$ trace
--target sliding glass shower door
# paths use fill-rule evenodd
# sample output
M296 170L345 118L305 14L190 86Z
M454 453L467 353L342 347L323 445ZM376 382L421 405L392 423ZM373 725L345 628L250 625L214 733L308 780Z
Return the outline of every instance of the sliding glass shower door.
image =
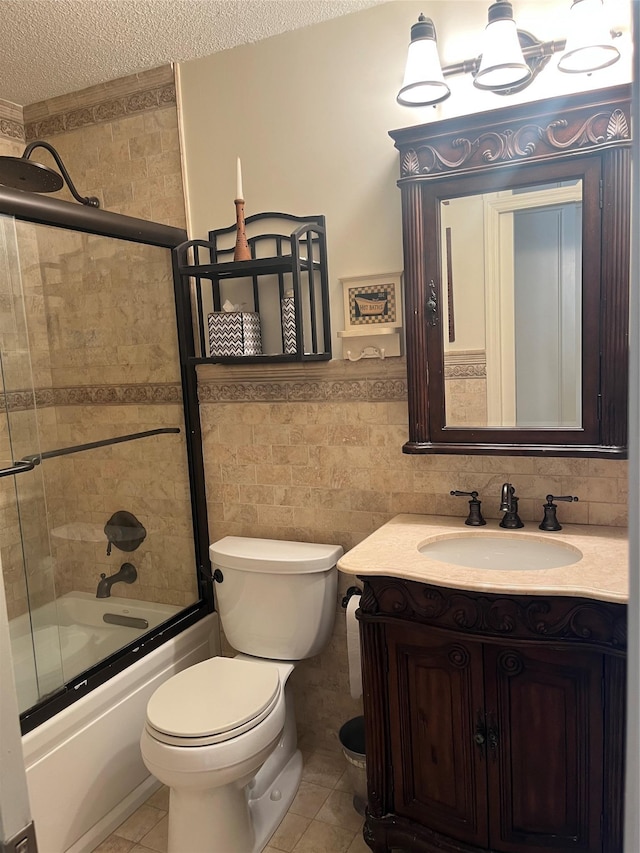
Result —
M39 430L27 318L27 301L33 310L38 294L25 292L24 270L29 270L29 242L23 241L20 252L16 223L12 217L0 217L0 390L3 410L0 425L0 492L1 507L0 556L10 627L10 634L19 707L21 711L36 704L47 695L60 689L64 681L59 627L55 618L55 585L43 475L36 467L22 469L14 463L29 454L39 453Z
M0 360L2 420L0 427L0 554L20 712L25 732L167 638L201 618L212 608L212 593L203 580L208 541L194 374L186 376L180 356L185 326L177 324L171 248L179 243L184 231L61 202L37 200L38 211L28 199L25 218L0 214ZM17 207L28 194L0 189Z

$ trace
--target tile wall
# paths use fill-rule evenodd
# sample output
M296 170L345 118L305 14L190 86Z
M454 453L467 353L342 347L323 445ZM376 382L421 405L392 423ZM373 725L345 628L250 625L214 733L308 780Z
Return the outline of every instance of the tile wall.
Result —
M0 311L5 381L13 447L9 447L7 422L0 427L2 459L163 426L183 426L170 256L163 250L22 224L3 243L18 248L22 275L10 283L15 293L0 294ZM50 518L51 538L44 524L37 525L38 539L27 550L27 578L24 574L19 520L11 478L0 480L3 573L11 618L23 612L71 589L94 593L100 573L112 574L124 560L134 559L139 581L114 588L114 594L184 606L197 598L184 436L161 436L50 461L42 468L48 504L43 506L42 482L36 496L20 495L21 512L33 505L32 518ZM57 148L80 195L97 195L104 209L184 228L185 220L173 71L169 66L23 108L0 101L0 153L20 156L26 142L41 138ZM133 512L147 528L147 539L134 556L114 549L108 557L103 527L111 514L121 508ZM24 345L14 355L22 288L28 308L28 357ZM53 166L50 153L35 148L32 158ZM55 197L73 199L66 187ZM32 374L37 408L29 392ZM50 547L53 561L40 558ZM35 529L33 523L23 523L22 531ZM37 446L36 417L40 428L40 442Z
M408 435L405 363L401 358L353 363L336 361L323 364L293 365L269 371L250 367L200 366L199 388L211 536L244 535L340 544L348 550L397 513L428 513L459 517L461 526L468 510L465 498L450 498L449 490L479 491L485 517L499 518L500 487L507 479L516 486L522 520L537 525L541 519L546 493L579 495L579 503L563 505L558 514L564 522L621 526L627 523L627 463L613 460L434 455L409 457L400 450ZM322 748L338 748L337 733L341 724L359 712L359 703L349 698L345 613L338 605L334 635L327 649L318 657L301 664L292 675L298 707L298 727L306 743ZM352 576L340 576L341 594L352 581Z

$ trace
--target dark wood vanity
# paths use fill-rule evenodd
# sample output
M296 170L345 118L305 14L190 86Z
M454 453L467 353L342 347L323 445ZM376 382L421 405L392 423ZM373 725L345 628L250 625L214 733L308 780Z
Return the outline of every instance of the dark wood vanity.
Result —
M364 585L359 614L361 635L368 788L365 839L375 853L397 850L426 853L474 853L478 851L622 853L626 615L626 605L578 597L501 594L440 587L399 577L361 576Z

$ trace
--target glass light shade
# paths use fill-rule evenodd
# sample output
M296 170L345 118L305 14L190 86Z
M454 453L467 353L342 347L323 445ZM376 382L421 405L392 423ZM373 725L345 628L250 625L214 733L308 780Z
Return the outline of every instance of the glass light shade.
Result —
M569 73L583 73L597 70L613 64L620 58L620 53L613 43L610 31L607 24L602 0L574 0L570 10L570 25L565 50L558 63L559 70Z
M474 86L480 89L500 91L522 84L532 76L532 72L525 62L518 36L516 25L511 15L511 4L503 1L495 3L489 10L489 22L485 30L483 49L479 68L474 80Z
M406 106L424 106L438 103L446 99L450 94L450 88L445 82L438 54L434 27L432 22L420 15L418 23L412 27L412 37L408 50L406 67L402 86L397 96L397 102Z

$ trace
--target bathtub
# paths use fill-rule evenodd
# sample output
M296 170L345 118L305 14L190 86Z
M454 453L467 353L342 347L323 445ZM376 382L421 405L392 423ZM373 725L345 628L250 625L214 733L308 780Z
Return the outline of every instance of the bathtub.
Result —
M39 849L45 853L88 853L104 839L146 799L159 784L145 768L140 755L139 742L148 700L154 690L171 675L218 652L217 616L210 614L149 653L49 720L23 736L22 741L31 808ZM158 624L167 618L164 605L151 605L115 597L102 600L80 593L71 593L59 608L61 636L66 628L65 678L78 667L85 669L90 648L98 651L101 657L129 642L133 631L140 635L144 630L104 624L104 612L132 616L134 607L143 604L146 619L158 618ZM80 631L89 642L79 642L77 636ZM44 620L37 627L48 627Z
M19 708L21 712L35 705L40 699L126 645L179 612L181 607L138 601L114 596L100 600L90 593L70 592L47 604L12 620L9 626ZM139 627L131 627L137 622Z

